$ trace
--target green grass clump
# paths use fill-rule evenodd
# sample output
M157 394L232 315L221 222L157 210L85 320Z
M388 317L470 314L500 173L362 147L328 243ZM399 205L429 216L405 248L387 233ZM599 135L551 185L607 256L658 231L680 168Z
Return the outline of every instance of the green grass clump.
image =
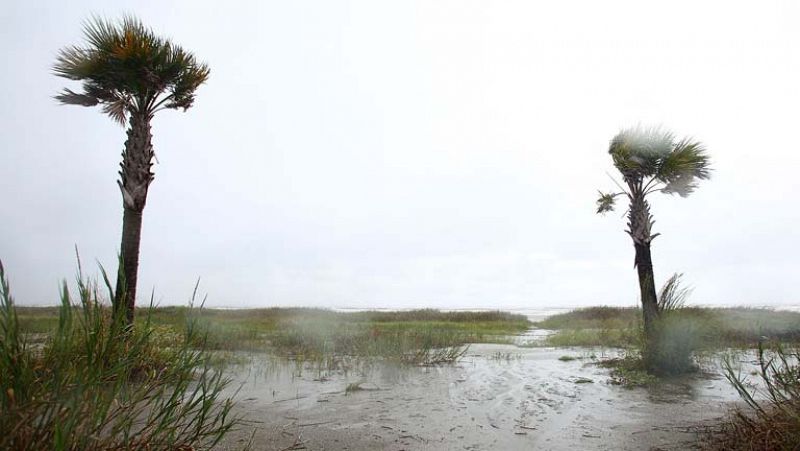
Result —
M221 394L228 383L220 369L212 365L209 353L195 346L203 341L193 322L188 322L182 334L176 334L169 328L153 326L148 315L133 330L125 328L123 318L112 319L109 309L100 303L96 286L78 278L77 301L73 300L65 284L57 314L55 327L39 345L29 343L0 264L0 449L109 450L191 449L214 446L237 421L230 414L233 402ZM44 321L28 322L27 327L39 327Z
M633 354L629 354L622 358L610 359L599 362L600 366L611 369L609 384L618 385L628 388L650 386L659 382L659 378L649 372L644 360L640 356Z

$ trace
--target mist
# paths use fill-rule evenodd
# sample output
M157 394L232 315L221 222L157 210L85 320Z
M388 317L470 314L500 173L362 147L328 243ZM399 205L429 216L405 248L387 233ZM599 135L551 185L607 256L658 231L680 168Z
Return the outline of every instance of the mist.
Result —
M211 307L305 306L371 308L500 308L638 304L633 251L622 217L594 215L595 191L611 185L608 142L623 126L655 123L704 142L712 159L713 175L688 199L662 195L652 200L656 221L653 254L657 286L675 271L685 273L695 303L719 305L783 305L800 303L790 282L800 267L788 250L800 248L799 210L790 206L798 187L795 174L800 155L794 148L800 73L798 5L772 1L756 9L746 2L676 2L652 8L633 2L561 4L450 2L265 2L250 5L201 2L80 2L68 4L13 2L2 15L0 49L12 63L0 75L8 89L0 113L6 132L1 135L0 192L5 194L0 233L0 254L20 304L56 304L59 281L74 277L76 245L85 270L97 275L95 261L114 272L122 217L121 198L115 183L125 130L92 109L58 106L51 97L68 84L50 73L57 49L80 41L80 22L95 13L112 19L132 10L158 33L174 38L211 66L211 79L198 90L195 106L186 113L162 112L152 122L157 163L144 217L139 290L163 305L186 303L198 277Z

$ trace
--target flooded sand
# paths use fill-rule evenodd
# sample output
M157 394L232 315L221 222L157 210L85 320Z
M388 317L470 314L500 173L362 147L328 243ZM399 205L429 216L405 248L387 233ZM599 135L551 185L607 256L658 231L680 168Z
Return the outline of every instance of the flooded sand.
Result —
M276 365L255 357L252 364L236 373L234 386L239 389L237 413L252 423L227 437L221 449L238 449L249 440L254 427L253 450L313 449L317 450L609 450L694 449L701 426L718 423L738 396L723 376L689 377L652 389L630 389L609 384L609 371L592 363L591 357L611 357L589 349L520 348L512 345L472 345L458 364L426 367L402 367L391 364L375 364L352 370L326 373L293 365ZM564 354L579 358L571 361L559 361Z

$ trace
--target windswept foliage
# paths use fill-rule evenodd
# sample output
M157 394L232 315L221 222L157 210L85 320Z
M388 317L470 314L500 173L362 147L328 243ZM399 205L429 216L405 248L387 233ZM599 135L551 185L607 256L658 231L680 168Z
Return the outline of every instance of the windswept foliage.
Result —
M615 136L610 143L609 150L614 165L621 174L626 187L620 186L621 191L612 193L601 193L597 202L599 207L598 214L613 210L616 197L622 195L632 198L638 195L643 196L656 192L675 194L686 197L696 189L698 181L708 179L710 175L710 160L703 145L687 138L678 141L672 133L656 127L648 128L637 127L624 130Z
M692 291L692 288L684 287L681 283L683 274L679 273L674 273L665 283L660 290L658 298L658 306L660 312L665 312L674 311L684 307L688 298Z
M160 109L189 109L194 102L196 89L207 80L210 70L206 64L198 62L195 57L170 41L157 36L139 20L131 16L125 16L118 24L96 17L84 24L84 33L87 45L65 47L59 52L53 70L56 75L72 80L82 82L82 91L76 92L66 88L56 97L61 103L84 106L101 106L103 112L123 126L129 114L146 114L151 116Z

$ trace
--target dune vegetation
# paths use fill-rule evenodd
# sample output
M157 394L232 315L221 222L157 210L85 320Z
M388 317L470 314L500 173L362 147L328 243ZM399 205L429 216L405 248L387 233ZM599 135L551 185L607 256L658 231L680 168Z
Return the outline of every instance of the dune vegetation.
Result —
M205 337L189 313L180 328L167 333L152 322L152 311L144 311L135 330L125 327L124 311L119 311L116 317L102 299L97 286L79 275L74 297L65 282L61 295L61 306L46 309L47 316L38 315L33 323L27 322L14 303L9 282L0 266L0 448L11 450L49 449L66 450L149 449L191 449L212 447L240 421L231 414L233 400L222 394L229 381L206 346ZM27 328L34 325L37 333ZM108 292L114 294L109 283Z

